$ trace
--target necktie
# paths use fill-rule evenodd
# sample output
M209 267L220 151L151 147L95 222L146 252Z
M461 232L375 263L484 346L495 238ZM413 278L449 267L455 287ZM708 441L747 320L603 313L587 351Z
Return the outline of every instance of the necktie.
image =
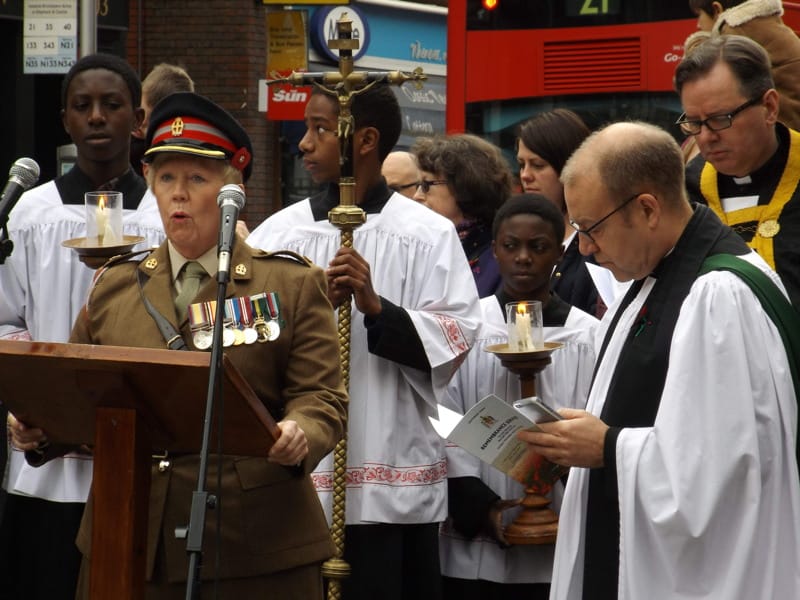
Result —
M187 315L187 309L192 300L196 297L201 285L207 274L201 264L195 261L189 261L183 266L179 275L179 279L181 283L181 289L175 300L176 309L179 320L183 320Z

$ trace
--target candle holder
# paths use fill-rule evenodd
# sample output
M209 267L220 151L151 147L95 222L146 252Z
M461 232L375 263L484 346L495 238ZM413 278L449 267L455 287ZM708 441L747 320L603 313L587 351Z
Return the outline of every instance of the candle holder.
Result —
M520 503L522 510L512 523L504 529L504 536L509 543L522 545L533 544L551 544L555 542L558 529L558 515L549 507L550 501L545 495L549 490L543 488L543 483L535 476L532 481L525 489L525 494ZM508 344L497 344L486 347L485 351L490 352L498 358L503 366L519 377L522 398L536 396L535 376L551 362L551 353L564 345L556 342L543 342L543 348L530 351L519 351L509 348ZM547 487L552 482L545 482Z
M74 238L62 242L62 246L69 248L75 251L78 256L79 260L92 269L97 269L101 267L110 259L114 257L130 251L139 243L146 239L141 236L123 235L121 243L114 245L97 245L97 237L90 237Z
M117 246L123 243L123 229L122 225L123 205L123 193L118 191L93 191L85 193L85 204L87 231L87 239L96 238L95 246Z

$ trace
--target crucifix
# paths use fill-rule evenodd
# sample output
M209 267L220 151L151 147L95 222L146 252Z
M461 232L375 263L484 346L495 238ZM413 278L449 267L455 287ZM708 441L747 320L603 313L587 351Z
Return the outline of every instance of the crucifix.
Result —
M288 77L278 77L268 80L267 84L288 83L295 85L306 85L311 83L325 93L336 98L339 108L337 127L340 155L339 204L328 212L329 222L341 231L341 247L353 248L353 231L366 221L366 213L356 204L352 141L356 126L351 111L353 98L373 86L385 84L399 85L412 80L419 89L427 78L419 67L410 73L398 71L378 72L354 71L353 50L359 49L359 40L352 37L352 22L344 12L336 23L336 37L328 40L328 48L339 52L339 70L329 72L292 72ZM350 567L344 559L345 501L347 461L347 433L334 449L333 510L331 532L335 547L334 557L324 563L322 567L323 574L328 580L328 600L342 599L342 581L349 576ZM351 302L343 302L338 309L338 333L340 348L340 362L345 386L349 389Z

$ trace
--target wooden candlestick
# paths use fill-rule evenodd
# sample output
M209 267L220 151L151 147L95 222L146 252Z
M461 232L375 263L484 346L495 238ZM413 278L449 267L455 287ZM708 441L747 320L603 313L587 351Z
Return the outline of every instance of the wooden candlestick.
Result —
M504 529L504 536L510 544L550 544L555 542L558 528L558 515L549 507L550 500L531 486L525 488L525 495L520 504L522 510L512 523ZM544 369L551 361L551 353L563 345L559 343L545 342L545 349L525 352L509 350L508 344L500 344L486 347L486 351L493 353L499 359L504 367L519 377L521 389L521 397L526 398L536 396L536 375Z

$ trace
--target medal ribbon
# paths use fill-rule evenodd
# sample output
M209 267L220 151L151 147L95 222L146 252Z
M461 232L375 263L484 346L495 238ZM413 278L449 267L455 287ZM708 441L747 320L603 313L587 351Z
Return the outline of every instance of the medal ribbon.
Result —
M277 320L279 316L280 306L278 296L276 292L270 292L266 297L269 309L269 312L271 320Z
M196 303L190 305L188 309L188 314L190 325L190 329L193 331L200 329L210 329L207 311L206 303Z
M242 321L242 325L246 328L252 325L253 321L253 310L250 298L248 297L240 297L236 299L238 304L238 308L240 312Z

